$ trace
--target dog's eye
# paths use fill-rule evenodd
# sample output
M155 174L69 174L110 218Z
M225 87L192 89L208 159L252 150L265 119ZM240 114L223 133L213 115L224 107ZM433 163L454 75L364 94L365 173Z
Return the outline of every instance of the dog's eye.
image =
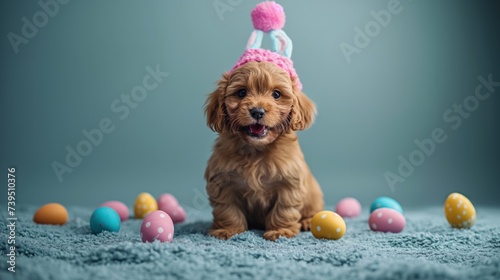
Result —
M280 98L281 94L279 91L275 90L274 92L273 90L272 96L275 100L276 99Z
M245 89L242 89L238 90L236 94L239 98L243 98L245 97L247 93Z

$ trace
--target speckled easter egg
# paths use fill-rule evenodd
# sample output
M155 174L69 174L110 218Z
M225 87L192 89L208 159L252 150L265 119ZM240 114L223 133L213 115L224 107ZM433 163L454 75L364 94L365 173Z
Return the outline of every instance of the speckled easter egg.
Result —
M186 217L186 213L184 209L181 207L176 199L173 195L166 193L158 197L158 209L163 211L167 213L171 218L174 223L179 223L185 221Z
M403 211L403 210L400 204L395 200L389 197L379 197L372 202L370 209L370 213L371 213L377 209L382 208L390 208L395 210L401 213L402 215Z
M356 217L360 214L362 209L361 205L357 199L349 197L343 199L339 201L336 207L335 212L344 218L347 218Z
M104 231L114 232L118 232L120 228L121 224L120 217L115 210L107 206L103 206L96 209L92 214L90 218L90 226L92 233L96 234L100 233Z
M311 221L311 232L315 238L322 239L328 239L337 240L341 238L345 234L346 228L345 222L341 216L334 212L330 211L321 211L314 215Z
M120 218L121 222L122 221L128 220L129 216L129 210L127 206L123 203L119 201L108 201L100 205L109 207L113 209L119 214Z
M58 203L50 203L44 205L38 209L34 215L33 220L35 223L40 224L63 225L67 222L68 217L68 213L65 207Z
M174 226L172 221L169 215L163 211L158 210L148 214L144 219L142 223L140 231L141 235L142 242L153 242L157 240L161 242L171 242L173 238L174 234Z
M406 221L403 215L399 212L393 209L389 208L379 208L372 212L370 216L368 221L370 229L374 231L387 232L398 233L402 231L406 225Z
M476 213L475 209L473 205L468 198L463 195L459 193L451 193L447 198L445 202L444 209L446 218L450 225L455 228L469 228L473 226L476 220Z
M134 205L134 213L135 217L141 219L145 217L148 214L159 209L156 201L155 199L151 194L147 193L141 193L137 198Z

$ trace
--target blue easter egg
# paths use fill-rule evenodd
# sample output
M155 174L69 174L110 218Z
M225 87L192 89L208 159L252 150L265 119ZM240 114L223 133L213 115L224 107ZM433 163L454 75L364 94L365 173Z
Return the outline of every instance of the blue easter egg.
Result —
M113 209L109 207L103 206L105 207L100 207L95 210L92 215L90 219L90 226L92 233L97 234L103 232L101 231L117 232L119 231L121 223L119 214Z
M403 210L400 204L395 200L389 197L380 197L376 199L375 199L371 205L370 209L370 213L371 213L377 209L382 208L388 208L393 209L401 213L402 215L403 211Z

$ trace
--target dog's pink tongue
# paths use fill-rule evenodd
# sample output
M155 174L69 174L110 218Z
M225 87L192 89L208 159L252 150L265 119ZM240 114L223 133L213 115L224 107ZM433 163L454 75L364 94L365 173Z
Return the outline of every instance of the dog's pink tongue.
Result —
M250 125L250 132L255 135L260 135L264 134L265 130L265 126L260 124L252 124L254 125Z

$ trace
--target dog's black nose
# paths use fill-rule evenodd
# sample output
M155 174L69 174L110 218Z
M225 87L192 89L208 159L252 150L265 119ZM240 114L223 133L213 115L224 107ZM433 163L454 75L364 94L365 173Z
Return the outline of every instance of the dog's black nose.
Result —
M262 118L265 114L265 110L262 108L253 108L249 111L253 119L258 120Z

